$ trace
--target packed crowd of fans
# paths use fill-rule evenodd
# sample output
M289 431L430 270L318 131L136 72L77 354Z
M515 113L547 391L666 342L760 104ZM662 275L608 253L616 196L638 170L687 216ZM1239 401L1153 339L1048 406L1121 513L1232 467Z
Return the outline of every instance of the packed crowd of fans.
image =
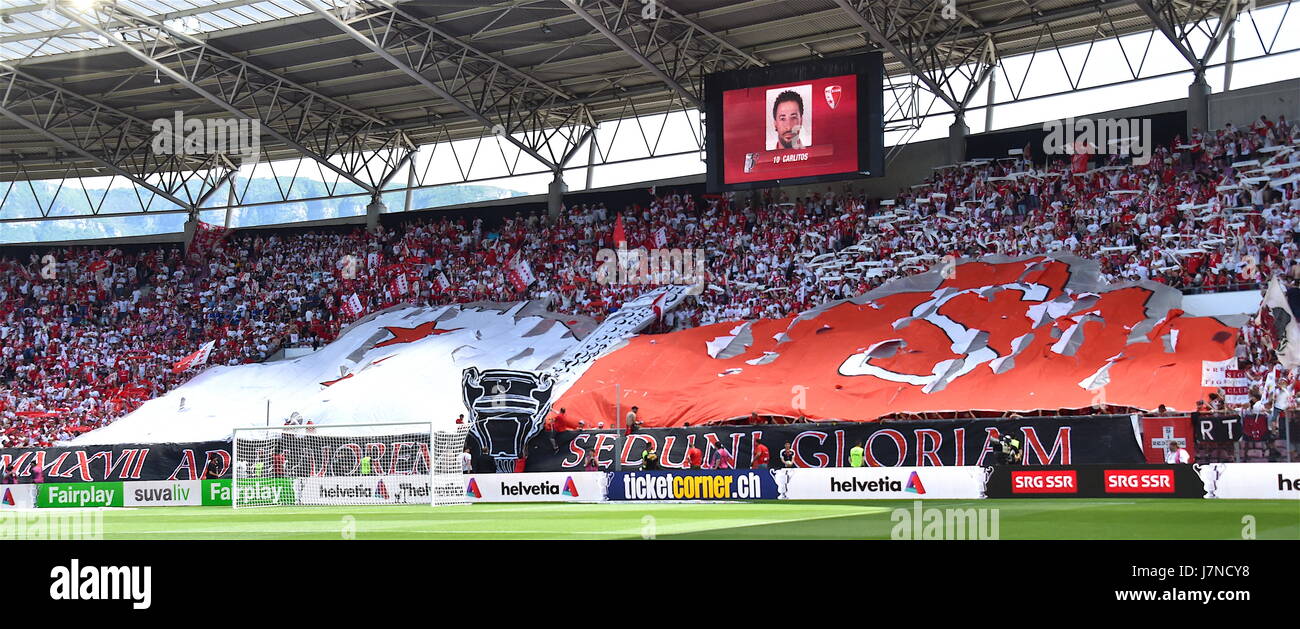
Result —
M569 207L557 218L520 214L489 226L481 219L417 220L373 231L237 232L214 243L149 247L125 252L115 248L68 248L18 259L0 255L0 447L45 446L111 421L190 378L192 372L173 373L173 365L207 341L215 341L209 364L263 361L285 347L320 347L361 315L401 303L434 304L540 299L557 311L602 318L649 287L602 271L600 249L672 248L705 254L701 276L684 264L683 275L698 284L695 297L666 316L658 331L738 319L784 316L872 289L894 278L928 269L944 256L1019 255L1065 250L1100 262L1105 281L1153 280L1188 291L1252 289L1274 274L1300 279L1300 124L1262 117L1247 127L1229 127L1156 148L1149 163L1136 165L1128 157L1093 155L1090 163L1056 157L1036 165L1030 154L948 166L891 200L872 200L846 189L796 199L772 189L741 203L736 197L667 193L617 211L600 204ZM1290 410L1298 377L1275 365L1267 333L1254 323L1246 325L1238 352L1265 412ZM523 260L536 280L525 286L511 270Z

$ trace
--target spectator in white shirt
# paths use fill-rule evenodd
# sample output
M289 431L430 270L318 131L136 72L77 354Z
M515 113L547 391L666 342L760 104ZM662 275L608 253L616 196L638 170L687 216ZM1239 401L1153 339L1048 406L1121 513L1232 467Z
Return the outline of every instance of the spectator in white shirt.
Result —
M1165 458L1166 464L1187 464L1191 462L1190 456L1186 449L1182 447L1175 441L1169 441Z

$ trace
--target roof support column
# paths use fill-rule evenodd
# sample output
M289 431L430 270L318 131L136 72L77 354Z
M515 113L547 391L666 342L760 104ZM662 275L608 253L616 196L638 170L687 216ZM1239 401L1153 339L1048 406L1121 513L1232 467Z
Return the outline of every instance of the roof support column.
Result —
M966 137L969 133L969 127L962 117L958 117L949 128L948 159L948 163L956 164L965 161L966 145Z

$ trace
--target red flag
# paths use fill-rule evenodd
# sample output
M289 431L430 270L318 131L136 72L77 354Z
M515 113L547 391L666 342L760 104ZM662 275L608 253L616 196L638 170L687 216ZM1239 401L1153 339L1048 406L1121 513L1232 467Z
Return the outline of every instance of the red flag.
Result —
M183 358L175 364L172 370L173 374L178 374L194 367L203 365L207 363L211 352L216 341L209 341L203 345L195 352Z
M620 213L617 217L613 232L613 242L615 247L621 244L625 244L627 240L625 233L623 218Z
M1076 154L1071 157L1072 169L1072 173L1077 174L1081 174L1087 171L1087 166L1089 158L1088 154Z
M1071 159L1072 167L1072 173L1083 173L1087 171L1087 166L1090 156L1093 152L1093 148L1090 144L1083 142L1075 142L1073 146L1074 153Z
M92 272L98 272L108 268L109 264L106 260L101 259L93 262L88 266L88 270Z
M231 231L227 228L210 224L205 222L199 221L196 226L193 238L188 251L191 255L196 254L200 255L212 249L228 236Z

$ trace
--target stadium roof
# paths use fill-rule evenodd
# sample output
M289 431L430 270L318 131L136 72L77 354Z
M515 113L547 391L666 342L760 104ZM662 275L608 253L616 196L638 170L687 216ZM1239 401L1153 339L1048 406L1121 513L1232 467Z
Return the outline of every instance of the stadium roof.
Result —
M604 121L694 107L702 96L702 77L710 72L883 49L891 77L937 94L952 109L963 109L999 58L1034 52L1055 57L1054 48L1155 29L1163 32L1193 67L1203 67L1223 37L1222 17L1235 18L1238 2L1223 0L958 0L954 5L924 0L510 0L495 2L435 0L63 0L52 10L45 0L16 0L0 14L0 181L64 176L71 169L83 176L116 174L147 182L182 204L195 201L177 193L186 184L166 181L166 173L207 170L214 186L230 167L212 156L146 156L151 121L183 110L187 116L249 116L262 120L264 156L274 159L309 156L364 189L383 187L412 145L498 134L549 168L564 164L575 153L591 125ZM1287 0L1257 0L1260 8Z

